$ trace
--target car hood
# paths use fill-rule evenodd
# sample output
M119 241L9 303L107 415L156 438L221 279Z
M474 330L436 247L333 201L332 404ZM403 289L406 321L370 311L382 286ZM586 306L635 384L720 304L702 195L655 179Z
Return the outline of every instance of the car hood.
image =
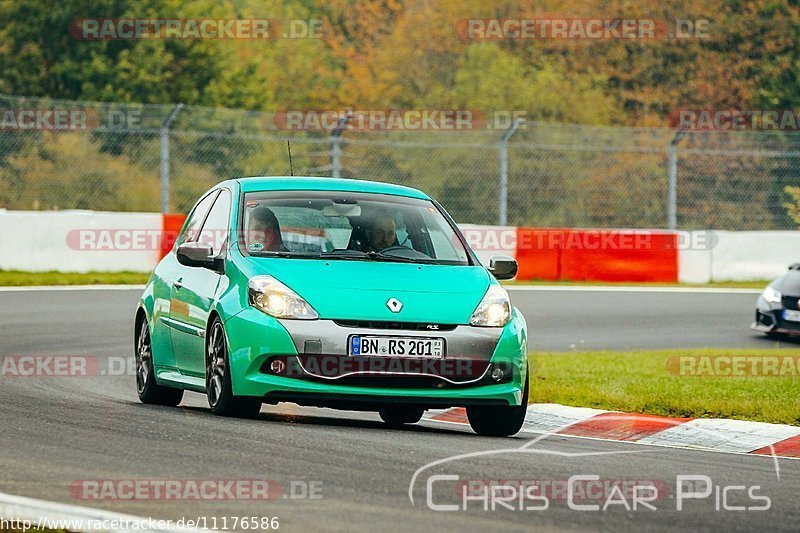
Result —
M775 284L775 288L785 295L792 296L800 296L800 271L793 270L788 272Z
M466 324L488 288L491 276L482 266L453 266L367 261L261 258L249 257L248 261L255 267L255 273L272 275L300 295L325 319L419 322L447 324ZM402 302L402 310L393 313L386 304L391 297Z

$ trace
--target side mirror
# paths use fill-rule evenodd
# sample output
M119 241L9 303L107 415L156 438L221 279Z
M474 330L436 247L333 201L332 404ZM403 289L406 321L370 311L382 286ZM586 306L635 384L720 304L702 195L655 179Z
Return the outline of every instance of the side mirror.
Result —
M182 244L177 248L176 253L177 259L179 263L186 266L211 268L215 268L215 259L213 255L213 250L211 245L199 242L187 242Z
M499 280L503 280L512 279L517 274L518 268L518 263L514 258L507 256L494 256L490 258L489 267L489 271Z

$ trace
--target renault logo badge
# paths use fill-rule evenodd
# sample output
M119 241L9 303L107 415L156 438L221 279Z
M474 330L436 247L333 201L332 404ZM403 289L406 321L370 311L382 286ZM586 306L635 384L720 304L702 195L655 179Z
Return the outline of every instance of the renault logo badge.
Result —
M395 298L390 298L386 303L386 305L389 309L391 311L394 313L399 313L402 309L403 305L400 301Z

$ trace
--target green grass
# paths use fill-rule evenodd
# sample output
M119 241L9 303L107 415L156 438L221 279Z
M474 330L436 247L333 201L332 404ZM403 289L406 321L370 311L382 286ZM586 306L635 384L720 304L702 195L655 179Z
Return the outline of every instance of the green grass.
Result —
M78 273L62 273L53 271L43 272L0 271L0 286L28 286L51 285L86 285L109 284L145 284L149 278L149 274L134 272L118 272L106 273L100 272Z
M741 288L764 289L772 280L721 281L703 284L685 283L640 282L611 282L589 281L555 281L533 280L531 281L504 281L503 284L511 286L518 285L553 285L576 286L619 286L623 287L628 286L663 287L691 287L714 288Z
M684 356L711 356L734 355L759 356L794 356L796 363L800 358L800 345L781 343L782 349L719 349L610 352L531 353L531 403L556 403L575 406L679 417L702 417L727 418L800 425L800 367L792 377L733 377L683 376L678 374L677 367L667 368L670 358Z

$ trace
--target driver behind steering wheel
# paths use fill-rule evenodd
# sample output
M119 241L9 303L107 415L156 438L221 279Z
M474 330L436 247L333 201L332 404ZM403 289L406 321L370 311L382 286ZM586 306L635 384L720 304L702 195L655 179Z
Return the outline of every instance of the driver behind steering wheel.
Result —
M390 247L399 245L396 232L396 224L393 217L386 215L379 215L374 220L372 225L366 230L367 242L367 252L373 251L378 252Z

